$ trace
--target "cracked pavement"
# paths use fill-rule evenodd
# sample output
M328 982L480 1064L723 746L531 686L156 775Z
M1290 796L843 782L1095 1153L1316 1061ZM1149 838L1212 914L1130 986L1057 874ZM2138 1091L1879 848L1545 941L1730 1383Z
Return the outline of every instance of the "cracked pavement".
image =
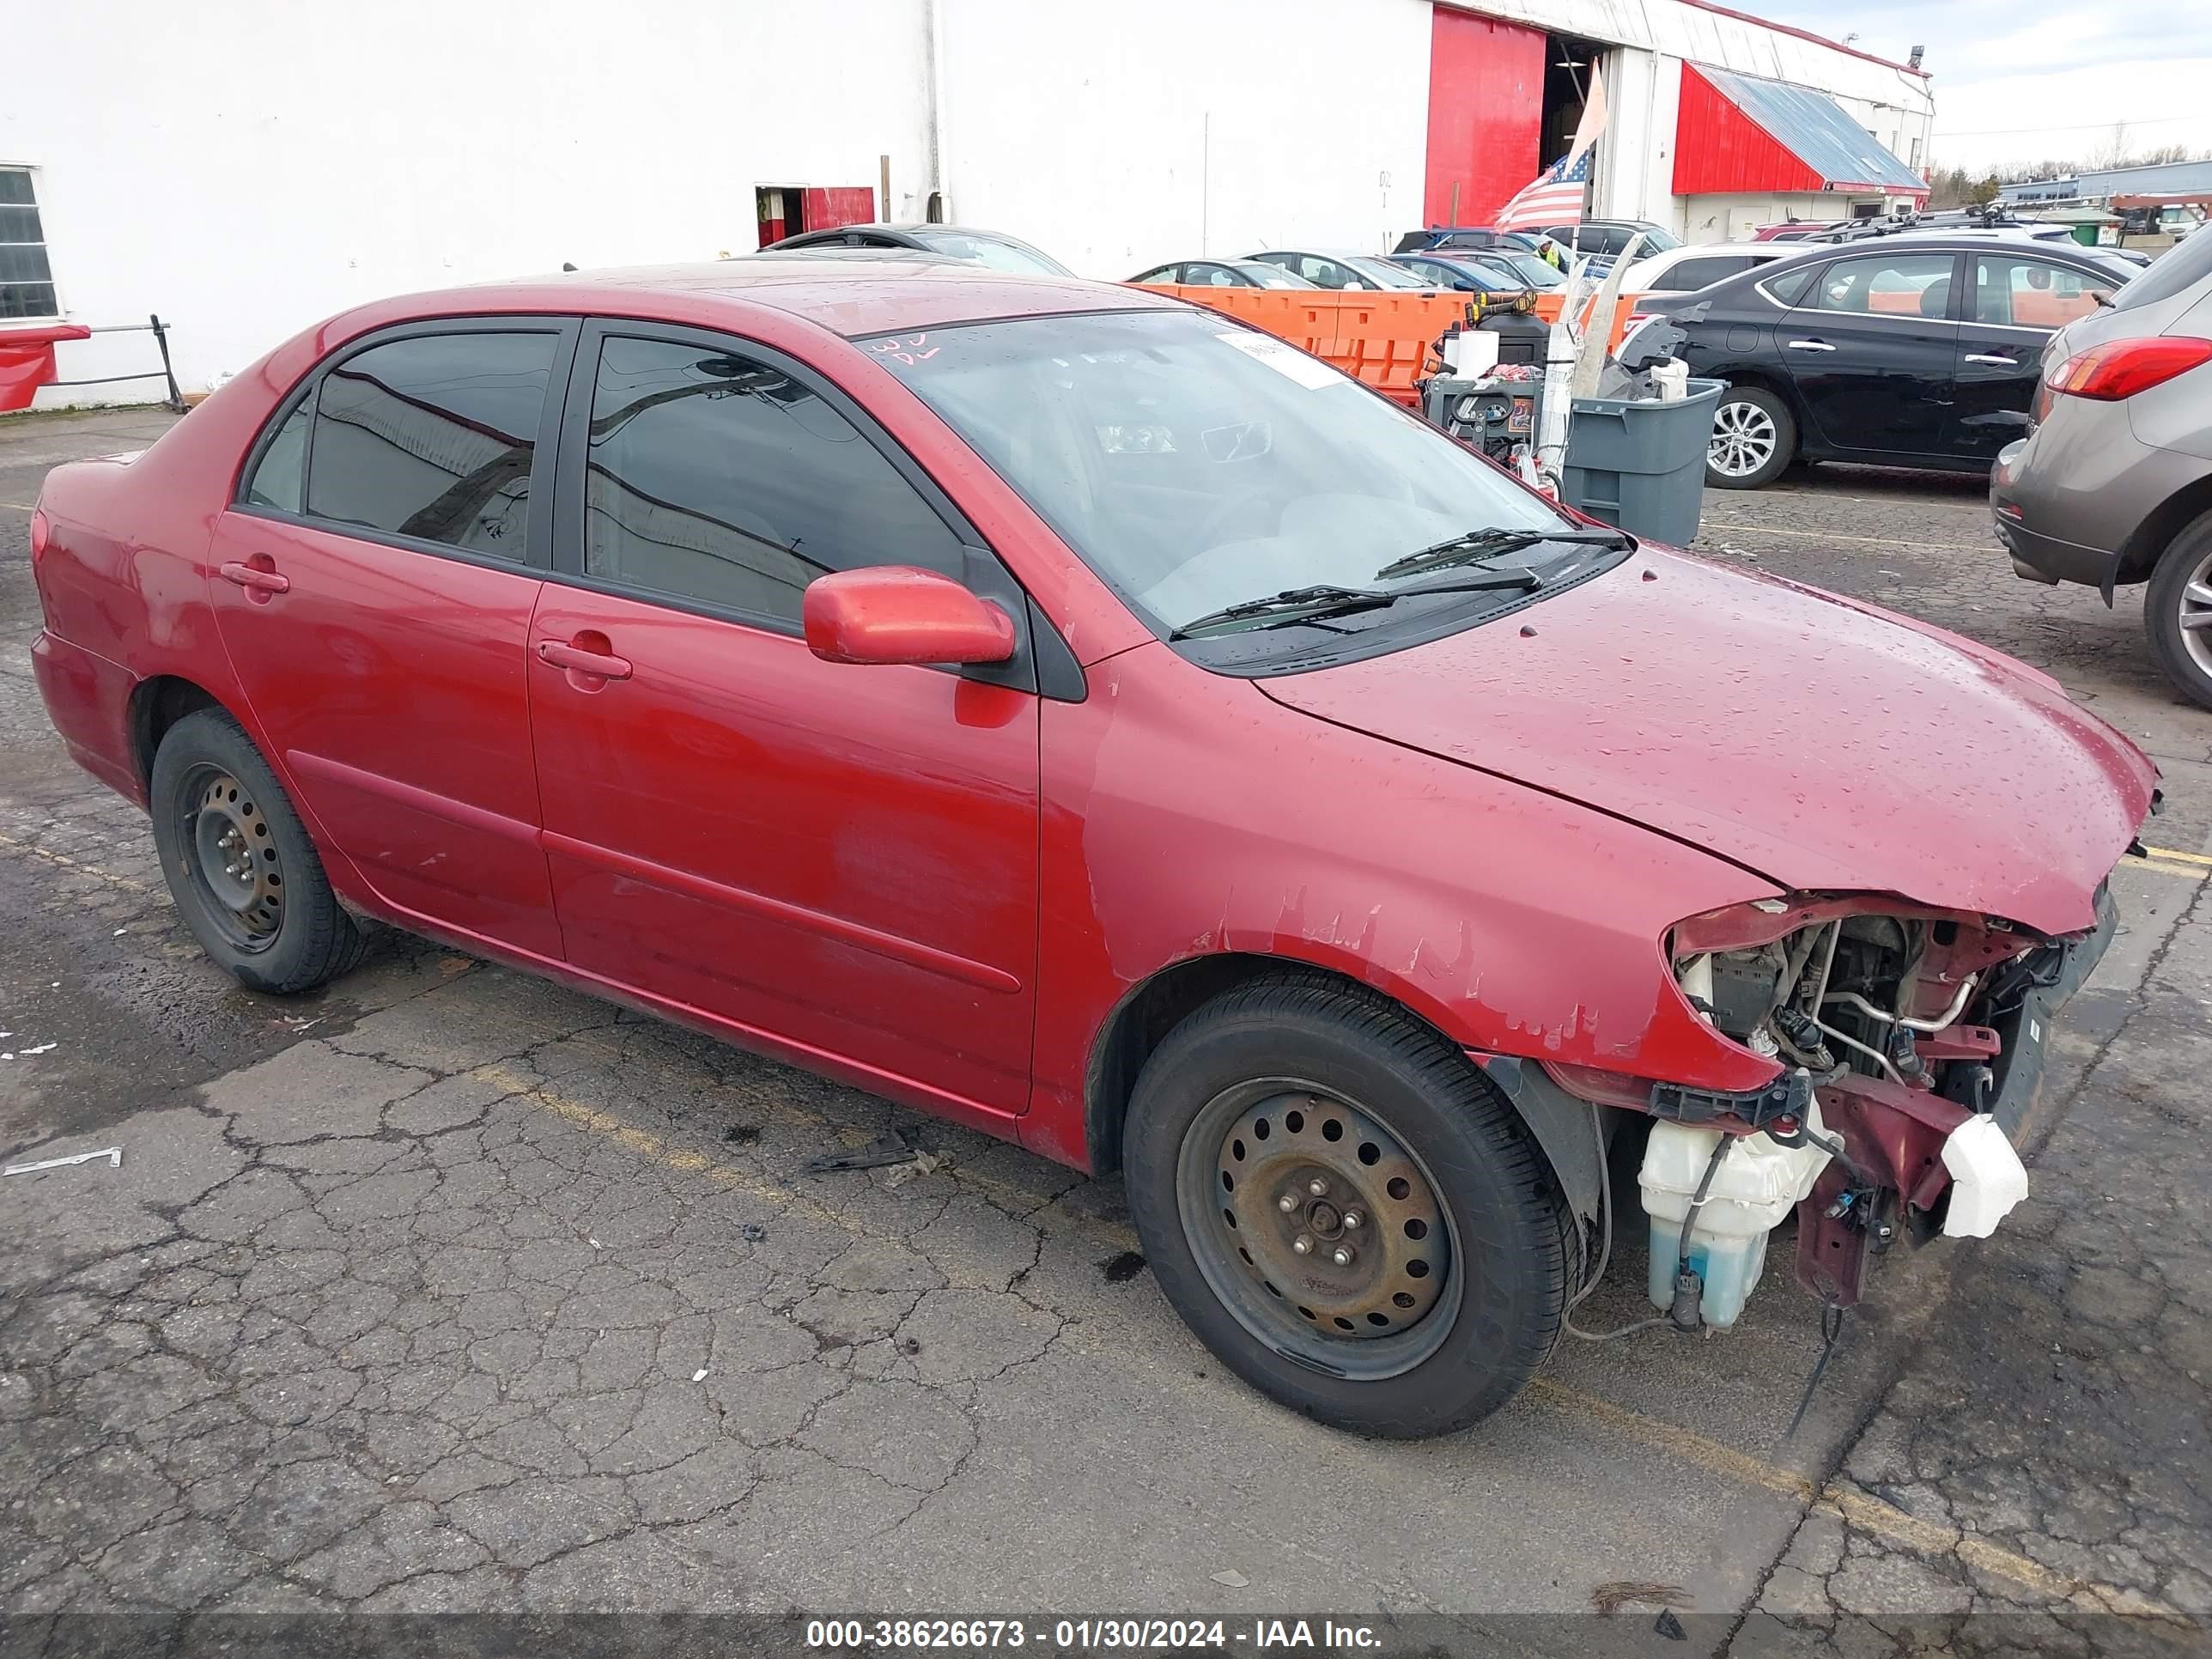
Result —
M1413 1446L1353 1441L1279 1412L1215 1368L1138 1269L1118 1187L643 1017L385 931L361 969L314 999L255 998L208 967L169 908L141 816L75 772L45 726L25 655L36 621L21 513L0 505L0 1048L55 1047L0 1063L0 1144L9 1161L120 1146L125 1158L0 1182L0 1603L8 1652L64 1651L71 1615L108 1610L1247 1613L1298 1608L1382 1619L1437 1651L2183 1651L2211 1620L2212 1160L2197 1081L2212 1069L2212 916L2201 874L2130 866L2116 879L2124 930L2058 1036L2031 1139L2033 1197L1993 1237L1887 1261L1795 1440L1784 1433L1819 1347L1817 1310L1777 1265L1731 1336L1568 1346L1523 1399L1469 1435ZM2127 611L2012 579L1966 485L1836 469L1707 501L1710 550L1920 614L2039 661L2160 757L2173 807L2147 839L2195 853L2212 848L2212 719L2166 694ZM143 442L167 417L117 412L0 424L0 502L28 502L46 465ZM937 1164L809 1176L805 1160L896 1129ZM1640 1306L1640 1228L1585 1314L1608 1328Z

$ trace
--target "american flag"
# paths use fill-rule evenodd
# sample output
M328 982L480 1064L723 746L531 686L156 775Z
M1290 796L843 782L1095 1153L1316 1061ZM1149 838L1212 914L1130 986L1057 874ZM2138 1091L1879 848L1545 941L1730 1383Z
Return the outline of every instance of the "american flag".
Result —
M1579 155L1567 155L1511 198L1498 213L1494 222L1499 229L1540 228L1581 222L1583 216L1586 186L1590 172L1592 151L1587 148Z
M1607 108L1598 67L1592 63L1588 92L1568 153L1510 199L1496 216L1495 225L1500 228L1546 228L1582 222L1583 202L1595 142L1607 123Z

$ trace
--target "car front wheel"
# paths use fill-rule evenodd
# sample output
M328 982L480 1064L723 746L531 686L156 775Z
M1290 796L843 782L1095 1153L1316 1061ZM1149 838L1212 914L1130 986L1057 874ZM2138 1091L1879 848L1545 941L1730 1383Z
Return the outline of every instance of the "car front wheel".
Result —
M1795 458L1797 438L1795 420L1785 403L1773 394L1757 387L1731 386L1724 390L1716 408L1707 456L1706 482L1715 489L1747 489L1764 487L1784 471Z
M2184 694L2203 707L2212 708L2212 512L2193 520L2168 546L2151 576L2145 597L2145 629L2154 659Z
M1377 999L1316 975L1261 979L1222 994L1178 1024L1148 1060L1133 1095L1123 1146L1130 1203L1148 1257L1168 1299L1222 1363L1281 1403L1334 1427L1407 1438L1464 1429L1509 1401L1547 1358L1558 1338L1574 1250L1573 1222L1548 1168L1511 1108L1454 1047Z
M347 970L359 960L366 941L335 897L312 842L276 777L247 735L228 714L211 708L186 715L162 736L149 783L154 834L167 885L190 929L209 956L251 990L280 994L306 991Z

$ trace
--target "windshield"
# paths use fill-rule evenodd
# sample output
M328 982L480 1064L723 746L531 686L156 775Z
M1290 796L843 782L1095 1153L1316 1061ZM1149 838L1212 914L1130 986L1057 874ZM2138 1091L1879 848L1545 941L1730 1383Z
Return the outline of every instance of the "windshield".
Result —
M2126 312L2167 300L2212 274L2212 230L2196 233L2162 255L2151 267L2118 290L2114 309Z
M1009 239L964 232L930 230L915 232L915 239L933 251L1004 271L1033 275L1072 276L1071 270L1038 251Z
M1310 586L1371 586L1385 564L1471 530L1497 527L1557 532L1572 528L1556 510L1431 427L1285 342L1182 308L1020 319L878 338L866 347L964 438L1162 635L1223 607Z
M1641 231L1644 239L1638 247L1635 257L1640 258L1675 249L1683 246L1680 240L1663 229L1651 226L1640 226L1636 228Z
M1431 288L1432 284L1406 269L1391 264L1378 258L1347 256L1335 256L1338 263L1385 288L1415 289Z
M1233 268L1249 277L1255 285L1265 288L1297 289L1312 289L1316 285L1277 265L1255 260L1235 262Z
M1533 254L1514 252L1507 250L1496 250L1490 257L1510 268L1516 278L1529 288L1541 289L1562 286L1565 281L1564 276L1547 261Z

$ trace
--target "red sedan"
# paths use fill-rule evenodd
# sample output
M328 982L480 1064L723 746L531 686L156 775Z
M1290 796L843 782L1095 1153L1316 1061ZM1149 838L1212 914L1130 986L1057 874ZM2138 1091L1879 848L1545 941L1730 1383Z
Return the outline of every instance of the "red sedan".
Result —
M88 769L146 808L176 904L210 956L257 991L301 992L357 959L362 914L625 1001L1099 1172L1118 1168L1163 1291L1221 1358L1273 1397L1335 1425L1406 1436L1463 1426L1506 1401L1546 1358L1611 1251L1607 1147L1641 1135L1656 1288L1681 1328L1732 1321L1776 1219L1797 1206L1800 1280L1843 1305L1892 1239L1986 1231L2019 1193L2004 1131L2033 1088L2050 1018L2110 932L2103 883L2153 802L2150 763L2045 676L1937 629L1592 527L1321 362L1210 313L1131 289L933 265L757 260L441 292L363 307L284 343L140 454L57 470L33 517L38 677L57 729Z

